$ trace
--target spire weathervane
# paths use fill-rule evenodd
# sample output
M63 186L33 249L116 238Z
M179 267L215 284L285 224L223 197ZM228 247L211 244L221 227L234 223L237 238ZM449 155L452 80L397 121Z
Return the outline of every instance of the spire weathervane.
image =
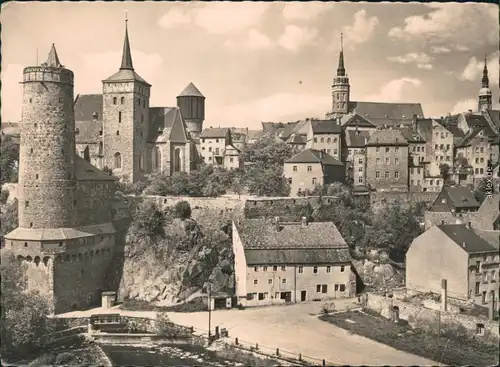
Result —
M343 51L343 34L342 32L340 36L341 44L341 51Z
M125 19L126 25L128 21L128 17L127 10L125 10Z

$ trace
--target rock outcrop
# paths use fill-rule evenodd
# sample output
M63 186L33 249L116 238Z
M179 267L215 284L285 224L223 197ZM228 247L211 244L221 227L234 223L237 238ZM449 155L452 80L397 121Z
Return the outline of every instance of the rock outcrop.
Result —
M125 248L123 272L119 292L119 297L146 301L159 306L167 306L181 302L197 294L205 293L210 283L212 292L234 294L234 258L230 233L225 233L221 228L202 228L193 218L182 221L176 219L165 228L166 237L156 240L144 239L138 240L129 234Z

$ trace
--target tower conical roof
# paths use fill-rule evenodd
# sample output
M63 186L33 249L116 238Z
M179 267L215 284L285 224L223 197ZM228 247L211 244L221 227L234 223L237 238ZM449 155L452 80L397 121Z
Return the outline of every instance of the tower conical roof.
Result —
M190 82L188 86L178 95L178 97L189 96L204 97L202 94L192 82Z
M128 33L127 21L126 20L125 36L123 48L122 61L121 65L120 70L134 70L132 59Z
M484 65L482 81L482 87L485 88L489 88L489 81L487 65L487 58L485 57L484 61Z
M49 52L48 57L46 62L47 66L54 67L62 67L62 65L60 62L54 43L53 43Z
M339 56L339 63L337 71L337 76L345 76L344 56L343 53L343 36L341 33L341 50Z

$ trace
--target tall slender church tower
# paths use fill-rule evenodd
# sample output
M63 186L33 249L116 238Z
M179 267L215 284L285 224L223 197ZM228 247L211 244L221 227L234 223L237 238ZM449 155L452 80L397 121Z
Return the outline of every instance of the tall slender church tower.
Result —
M347 114L350 94L350 88L349 79L346 72L344 64L343 43L343 34L341 34L341 48L339 56L339 62L337 70L337 75L333 78L332 93L332 112L330 116L334 118L340 117Z
M492 92L489 86L489 81L487 65L487 60L485 56L482 83L482 87L479 91L478 98L478 111L480 112L492 109Z
M135 182L141 179L146 171L146 148L149 120L149 102L151 85L138 75L134 70L128 34L127 19L125 19L125 35L121 65L119 71L103 81L103 143L104 165L112 169L115 175L127 181Z

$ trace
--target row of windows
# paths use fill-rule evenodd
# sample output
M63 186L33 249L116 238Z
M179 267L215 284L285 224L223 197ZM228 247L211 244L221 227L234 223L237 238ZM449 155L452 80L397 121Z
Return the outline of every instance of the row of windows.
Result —
M313 185L316 185L317 183L317 178L313 177L311 181ZM291 185L293 181L294 180L290 177L289 179L288 177L288 183ZM300 192L300 187L299 190Z
M64 256L60 255L56 256L56 262L62 263L67 262L73 262L77 261L86 260L95 256L106 255L110 255L111 253L111 249L109 248L105 248L101 249L97 249L94 253L94 249L89 252L75 254L71 255L67 254Z
M413 187L414 186L416 182L417 187L418 186L420 186L421 180L411 180L410 183ZM434 186L434 179L430 179L429 181L428 179L429 186ZM442 185L441 184L441 180L437 179L435 181L435 185L438 186Z
M423 152L425 151L425 147L423 146L413 146L412 149L413 152L417 151L418 152Z
M138 105L143 107L144 109L146 106L146 100L141 100L140 98L136 98L138 99L136 100ZM118 101L117 98L118 97L113 97L113 104L116 105ZM125 102L125 97L121 97L120 100L120 104L124 104Z
M441 139L448 138L448 135L450 134L446 133L440 132L442 133L436 132L435 135L437 138L440 134L440 137Z
M326 273L331 273L332 266L328 265L324 268ZM313 266L312 269L313 269L313 273L316 274L318 273L320 267L316 266ZM304 267L302 266L298 266L298 273L303 273L304 271ZM264 272L269 271L269 267L267 266L262 266L262 271ZM254 266L254 272L258 272L261 268L260 266ZM280 267L281 271L286 271L286 265L283 265ZM344 272L345 270L345 266L343 265L341 266L340 267L340 272ZM278 270L278 266L276 265L272 267L272 271L276 271Z
M418 168L410 168L410 173L413 174L415 173L415 169L417 174L419 174L421 173L421 168L417 167Z
M438 145L439 144L435 144L435 150L443 150L447 151L450 150L450 144L445 144L447 145L442 144Z
M385 158L385 165L390 165L391 163L391 162L390 158ZM399 158L394 158L394 164L397 165L398 165L400 161L399 162ZM380 158L376 158L376 164L379 165L381 164L381 160Z
M215 148L215 154L218 155L219 155L220 151L220 148ZM212 147L208 147L208 152L212 152ZM202 147L202 150L205 150L205 147Z
M390 147L386 147L385 150L386 153L390 152L391 148ZM397 153L398 153L400 149L398 148L400 147L394 147L394 151ZM376 151L377 153L380 152L380 147L376 147Z
M329 136L328 138L326 138L326 142L331 144L332 140ZM322 137L319 139L320 143L324 143L325 142L325 138L323 137ZM336 137L334 137L333 140L333 143L337 143L338 142L338 138ZM318 138L316 137L314 137L314 142L316 143L318 142Z
M384 174L384 178L388 179L389 177L390 179L390 172L386 171ZM396 179L400 177L399 173L400 172L396 171L394 173L394 178L396 178ZM376 175L375 175L378 180L380 177L380 172L378 171L376 171Z
M326 284L317 284L316 287L316 292L325 294L328 293L328 285ZM345 284L334 284L334 291L337 292L344 292L346 288Z
M446 160L444 161L450 162L451 160L450 156L446 155L448 156L442 157L444 156L435 156L435 160L437 161L441 161Z
M212 139L208 139L202 138L201 141L203 143L205 143L205 140L209 140L206 142L211 143L212 143ZM219 143L219 140L221 139L217 138L215 140L216 143Z

